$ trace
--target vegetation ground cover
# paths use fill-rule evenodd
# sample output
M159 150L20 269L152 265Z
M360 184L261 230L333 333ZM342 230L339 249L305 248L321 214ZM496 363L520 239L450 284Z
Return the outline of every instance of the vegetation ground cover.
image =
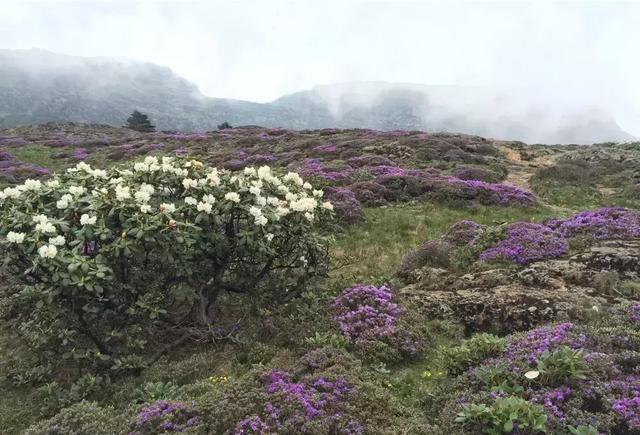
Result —
M56 292L38 300L20 284L21 274L5 269L0 308L3 395L0 399L0 425L9 433L350 433L636 433L638 406L638 275L637 150L630 144L540 147L462 135L356 130L299 131L255 128L226 129L205 134L143 133L113 127L55 124L0 131L2 200L35 205L30 214L6 214L2 226L5 261L22 245L34 261L30 286L62 259L99 264L96 253L109 257L110 232L123 231L109 211L113 206L130 218L131 236L148 244L172 243L171 251L190 271L207 250L182 256L189 243L169 237L196 237L188 225L211 228L237 204L229 191L203 190L197 179L213 179L199 167L219 167L223 187L249 178L236 186L243 227L232 234L258 233L232 261L246 264L225 274L210 313L215 323L188 316L199 296L189 291L213 269L204 265L191 277L179 303L169 299L150 277L138 272L148 295L160 295L161 304L129 290L130 280L116 279L120 288L108 303L126 298L118 321L101 296L83 299L86 315L128 325L130 343L115 334L105 342L136 358L116 364L90 342L68 332L79 326L52 321L51 306L66 307ZM269 201L266 165L277 178L294 171L304 176L297 193L333 203L335 219L321 234L331 238L328 274L306 272L314 253L296 254L298 277L264 276L259 285L247 285L245 280L268 256L269 243L307 224L295 246L305 243L322 216L295 202L306 196L277 199L300 209L299 224L262 232L275 223L278 205ZM485 305L494 291L512 312L522 313L518 320L469 311ZM153 337L174 337L185 329L197 331L149 364L136 362L158 354ZM122 180L104 187L104 199L63 197L72 186L101 190L101 174ZM151 173L162 170L163 155L182 161L179 171L154 179ZM59 179L62 187L46 185L51 174L80 164L82 170ZM141 312L169 321L181 314L181 324L169 327L139 317ZM28 232L37 226L43 235L52 224L65 243ZM164 239L142 235L156 222ZM540 300L567 296L555 305L538 309ZM141 336L151 343L131 352L131 344ZM93 246L93 226L106 236ZM84 291L94 292L103 285L92 281ZM94 320L95 332L113 332ZM178 212L168 210L163 188ZM127 166L136 176L115 174ZM66 293L69 284L51 287ZM71 241L83 240L81 252ZM138 216L150 212L147 224ZM160 257L145 264L163 264Z

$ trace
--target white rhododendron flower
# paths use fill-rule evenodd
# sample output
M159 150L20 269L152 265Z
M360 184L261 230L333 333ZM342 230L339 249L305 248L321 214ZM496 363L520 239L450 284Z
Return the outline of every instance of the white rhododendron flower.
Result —
M28 191L37 191L41 189L42 185L40 181L38 180L27 179L24 183L24 189Z
M151 206L148 204L144 204L140 205L140 211L143 213L149 213L151 210Z
M148 191L144 190L140 190L135 193L135 200L139 203L145 203L149 201L151 197L150 193Z
M258 205L263 206L264 206L267 204L267 200L265 197L257 196L259 197L255 197L255 201Z
M307 220L311 222L314 220L314 216L313 213L307 212L304 215Z
M90 216L87 214L83 214L80 219L80 224L83 225L94 225L97 221L97 217L95 216Z
M313 211L317 205L317 201L313 198L302 198L299 200L290 202L290 208L295 211L304 212Z
M334 210L334 207L332 203L327 201L327 202L322 203L322 206L324 209L331 210L331 211Z
M194 198L189 196L190 197L185 197L184 202L189 205L195 205L198 203L197 199Z
M86 188L85 188L82 186L70 186L69 189L69 193L75 196L78 196L83 194L86 192Z
M263 166L258 169L257 174L260 179L271 179L271 168L268 166Z
M220 183L220 179L217 170L214 171L216 172L211 172L211 173L207 175L207 179L210 184L214 186L218 186Z
M320 198L322 197L324 192L321 190L313 190L313 196L316 197Z
M32 222L35 223L46 223L48 222L48 218L46 215L40 214L32 217Z
M56 246L63 246L66 242L65 237L61 235L59 235L55 237L49 239L49 244Z
M296 184L300 186L302 186L304 183L301 177L297 173L293 172L289 172L283 177L285 181L292 181Z
M48 181L47 181L46 185L51 188L56 188L60 186L60 183L58 179L52 179Z
M263 215L255 217L255 224L259 226L263 226L267 224L268 223L268 219L264 216Z
M210 204L214 204L216 200L214 196L210 194L208 194L203 196L202 201Z
M257 173L255 168L251 167L248 167L244 168L244 174L246 175L255 176Z
M73 199L73 198L70 194L66 194L61 197L61 199L56 202L56 207L59 209L64 209L68 208L69 204Z
M250 214L255 217L261 216L262 214L262 210L257 207L253 206L249 208L249 214Z
M130 189L130 188L126 186L119 185L115 187L116 197L119 201L122 201L131 198Z
M274 206L278 206L280 204L280 200L276 197L268 197L267 199L267 203L270 205Z
M197 204L197 210L199 211L203 211L208 214L210 214L212 210L212 204L205 202L201 202Z
M25 237L25 233L20 233L11 231L7 233L6 238L8 242L12 243L19 244L23 242Z
M312 189L312 185L310 183L306 182L303 184L303 188L308 189L306 190L310 190Z
M265 236L266 240L270 242L273 240L274 236L275 235L271 233L267 233Z
M194 179L186 178L182 180L182 184L185 189L186 190L188 190L190 188L196 188L198 185L198 181Z
M94 177L99 178L107 178L107 171L105 170L94 169L92 174L93 174Z
M38 250L39 255L43 258L54 258L57 254L57 247L54 245L42 245Z
M257 196L261 194L261 190L260 187L253 185L255 186L250 187L249 192L252 194Z
M48 222L43 222L45 223L38 223L35 227L35 231L41 232L47 234L55 234L57 231L55 227L52 223Z
M160 211L164 213L174 213L176 208L174 204L170 203L164 203L160 205Z
M237 203L240 202L240 197L238 193L234 192L229 192L227 193L226 193L224 198L229 201Z
M21 196L21 190L17 188L5 188L3 192L4 196L8 198L17 199Z
M524 375L526 378L532 380L537 378L540 374L540 372L536 370L533 370L526 372Z

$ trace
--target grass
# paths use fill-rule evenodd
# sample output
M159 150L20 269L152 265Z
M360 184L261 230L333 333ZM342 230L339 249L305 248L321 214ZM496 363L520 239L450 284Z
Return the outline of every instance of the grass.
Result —
M52 149L43 145L32 144L30 145L11 148L11 153L15 156L17 160L23 163L31 163L45 168L49 168L55 171L59 170L68 166L65 161L62 160L53 156Z
M389 279L400 262L403 256L427 239L437 238L445 232L449 226L460 220L467 219L483 224L499 224L507 222L520 221L540 222L546 218L558 216L558 212L550 208L537 207L525 208L481 206L473 209L453 208L434 203L421 203L409 205L400 205L381 208L366 209L366 222L351 228L338 236L333 252L335 265L348 264L333 272L339 280L350 284L358 281L381 282Z

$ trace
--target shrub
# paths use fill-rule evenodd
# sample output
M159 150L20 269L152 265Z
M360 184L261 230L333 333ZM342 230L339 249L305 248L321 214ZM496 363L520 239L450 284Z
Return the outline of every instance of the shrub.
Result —
M558 257L565 254L568 250L568 246L565 240L561 237L559 233L544 225L524 222L518 222L508 226L506 232L506 238L500 240L497 245L484 251L480 256L481 260L485 261L504 260L513 262L519 264L526 264L545 259Z
M151 132L155 131L155 126L151 124L149 120L147 115L142 113L137 110L134 110L128 119L126 127L136 131L145 132Z
M333 300L333 307L336 313L335 318L338 323L342 333L350 343L370 357L385 359L396 359L402 356L415 356L421 351L420 344L411 332L399 327L399 317L405 311L394 302L394 295L388 287L384 286L380 287L359 285L343 290L343 292Z
M7 268L24 282L24 287L1 295L10 307L6 312L6 321L18 330L40 357L49 363L95 370L115 370L137 368L153 361L169 348L211 331L220 293L255 294L268 277L278 276L280 281L325 273L326 267L326 237L319 233L333 206L320 200L321 191L315 191L294 172L279 178L267 167L236 174L205 167L201 162L179 159L148 157L142 162L114 167L106 171L94 169L83 163L47 183L28 179L23 185L6 189L0 193L0 232L3 236L0 246ZM145 349L158 334L165 334L170 329L177 339L164 347L154 346L156 353L144 362ZM172 326L179 319L185 330Z
M446 366L451 373L459 374L472 365L476 365L490 357L496 356L504 350L506 344L505 339L489 334L481 333L483 334L477 334L472 337L459 346L451 347L445 347L442 349Z
M363 221L365 218L360 202L356 198L354 192L347 188L335 187L331 187L326 190L326 196L332 203L337 217L340 221L347 224L351 224Z
M611 207L588 211L584 211L566 219L554 219L544 223L551 228L556 229L560 235L566 238L579 236L596 239L631 238L640 237L640 213L620 207Z
M83 401L63 409L53 417L39 422L31 426L24 431L25 435L45 435L54 434L77 435L93 434L98 435L111 435L115 433L126 433L127 426L126 419L116 413L114 409L110 407L100 407L95 403Z
M483 181L489 183L496 183L502 181L503 177L496 173L490 170L485 169L476 167L459 167L454 170L453 175L458 178L464 180L476 180Z
M196 411L192 404L176 401L169 402L169 401L160 400L148 405L143 406L139 411L134 423L132 425L131 435L159 434L160 433L181 432L201 425L202 419L198 411Z
M368 207L375 207L383 205L387 203L387 199L389 196L389 192L387 188L374 181L361 181L350 185L349 189L353 191L357 200L364 205Z
M506 397L504 398L499 398L491 405L480 404L476 405L474 404L466 405L456 420L464 426L468 428L488 434L495 434L512 433L514 430L522 434L534 434L546 431L545 426L547 417L542 406L537 404L530 403L518 397Z

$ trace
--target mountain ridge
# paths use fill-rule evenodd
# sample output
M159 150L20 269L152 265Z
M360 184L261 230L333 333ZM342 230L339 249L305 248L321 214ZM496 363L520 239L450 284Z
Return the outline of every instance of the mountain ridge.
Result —
M287 94L267 103L204 96L197 86L176 74L168 67L151 63L105 57L83 57L64 55L38 49L28 50L0 50L0 127L49 122L105 123L111 125L122 125L132 110L136 109L148 114L160 130L204 131L215 129L219 123L226 121L234 125L257 125L298 129L337 128L367 128L383 130L418 130L455 132L541 143L585 143L632 140L632 136L622 130L611 116L595 108L550 107L542 101L530 106L520 106L516 98L503 91L487 88L473 88L454 85L446 86L380 82L350 82L320 85L308 90Z

